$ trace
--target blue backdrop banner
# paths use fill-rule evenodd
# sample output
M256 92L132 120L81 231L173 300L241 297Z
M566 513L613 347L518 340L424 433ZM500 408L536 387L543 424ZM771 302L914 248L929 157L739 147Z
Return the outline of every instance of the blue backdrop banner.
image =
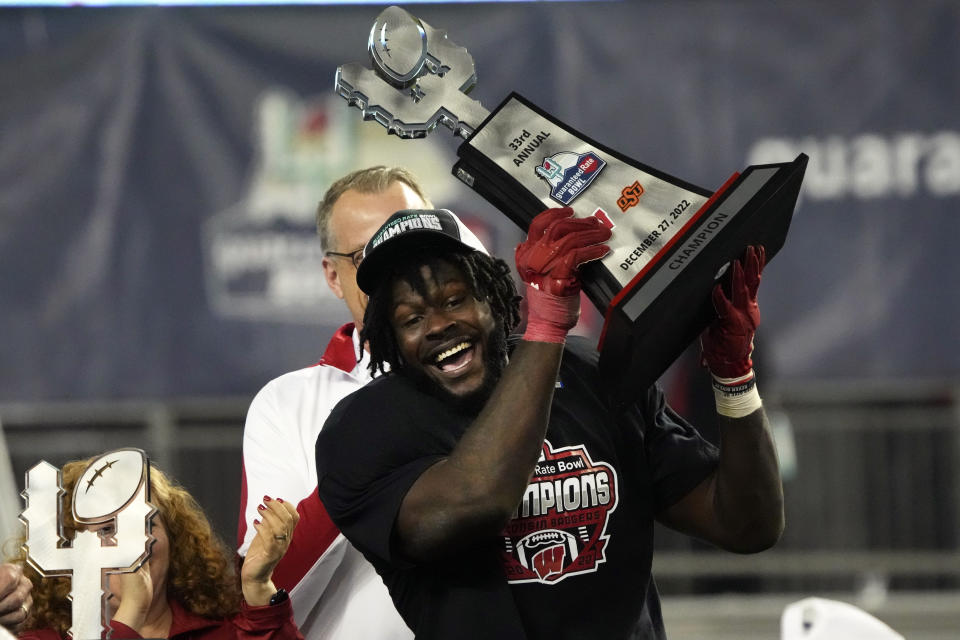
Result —
M246 8L203 9L5 10L0 18L0 401L76 398L157 397L252 393L271 377L317 361L332 330L349 317L324 284L313 220L316 203L331 181L351 169L372 164L405 164L421 177L436 204L457 209L498 253L508 258L521 235L511 222L449 175L458 142L443 128L424 140L401 141L360 117L333 93L334 70L341 63L366 60L365 38L380 7ZM930 1L733 3L711 0L694 3L548 3L415 6L414 12L470 50L480 79L472 96L493 109L512 89L602 144L710 190L746 165L810 155L810 165L787 245L765 275L761 296L765 361L784 380L956 378L960 375L960 270L953 242L960 234L960 81L960 5Z

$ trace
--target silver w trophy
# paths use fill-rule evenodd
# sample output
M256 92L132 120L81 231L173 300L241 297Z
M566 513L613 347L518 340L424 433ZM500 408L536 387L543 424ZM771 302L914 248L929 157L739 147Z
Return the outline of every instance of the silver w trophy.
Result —
M625 398L642 386L651 384L707 326L714 314L709 296L715 282L721 280L730 261L741 257L748 245L764 244L768 261L783 246L808 160L803 153L790 162L752 166L734 174L715 192L703 189L618 153L561 122L514 92L491 112L467 95L477 82L472 55L438 30L397 6L382 10L371 29L368 45L372 69L356 63L341 65L336 74L336 92L361 110L364 119L377 121L400 138L421 138L442 124L463 139L452 173L525 230L534 216L547 207L571 206L578 217L595 216L612 229L611 252L602 260L583 267L584 291L605 317L599 348L601 373L612 391Z
M43 577L65 576L70 578L71 626L69 632L73 640L98 640L108 629L110 604L108 574L133 572L149 559L154 539L150 532L150 520L156 509L150 504L149 461L145 453L138 449L128 448L112 451L93 460L77 479L71 495L64 491L60 470L43 460L27 471L25 488L22 495L28 503L20 518L26 528L25 550L27 562ZM76 529L71 540L67 534L69 529ZM70 502L69 510L65 508L64 499Z

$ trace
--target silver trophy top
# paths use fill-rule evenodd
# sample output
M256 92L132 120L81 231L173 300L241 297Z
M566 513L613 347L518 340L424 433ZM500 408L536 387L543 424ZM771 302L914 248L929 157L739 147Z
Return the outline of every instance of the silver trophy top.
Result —
M373 69L354 63L342 65L336 72L336 92L362 111L364 120L375 120L401 138L421 138L441 124L449 128L458 136L467 138L489 113L480 103L465 95L477 84L473 58L467 50L448 39L445 31L436 29L399 7L391 6L381 12L374 23L369 36L368 47Z

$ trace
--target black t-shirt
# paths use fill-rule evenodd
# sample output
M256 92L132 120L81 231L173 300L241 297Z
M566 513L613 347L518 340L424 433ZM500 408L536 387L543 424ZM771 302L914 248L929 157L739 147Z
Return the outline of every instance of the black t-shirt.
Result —
M617 408L600 386L596 351L579 339L571 339L564 353L542 455L515 516L501 535L482 547L469 547L434 564L410 565L396 555L391 544L395 519L405 494L423 471L450 453L475 416L464 415L399 374L383 376L341 401L332 412L317 441L318 486L321 499L338 528L369 559L383 578L400 613L419 638L664 638L658 598L651 574L654 515L682 498L715 468L718 451L666 405L659 387L649 388L632 406Z

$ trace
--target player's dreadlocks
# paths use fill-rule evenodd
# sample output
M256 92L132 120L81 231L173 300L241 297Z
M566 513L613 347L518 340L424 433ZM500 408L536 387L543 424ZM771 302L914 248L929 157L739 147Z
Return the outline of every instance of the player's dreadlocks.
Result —
M404 279L422 296L427 296L427 287L420 270L422 266L429 266L432 272L436 272L441 260L451 263L462 271L475 297L489 303L492 315L501 325L506 336L520 323L520 300L509 267L502 259L491 257L477 251L470 252L448 251L436 253L425 259L420 252L413 250L393 268L392 277L386 277L380 282L365 311L360 340L369 344L371 361L368 367L372 374L385 372L385 362L393 372L402 368L402 361L391 321L392 294L390 289L396 279Z

